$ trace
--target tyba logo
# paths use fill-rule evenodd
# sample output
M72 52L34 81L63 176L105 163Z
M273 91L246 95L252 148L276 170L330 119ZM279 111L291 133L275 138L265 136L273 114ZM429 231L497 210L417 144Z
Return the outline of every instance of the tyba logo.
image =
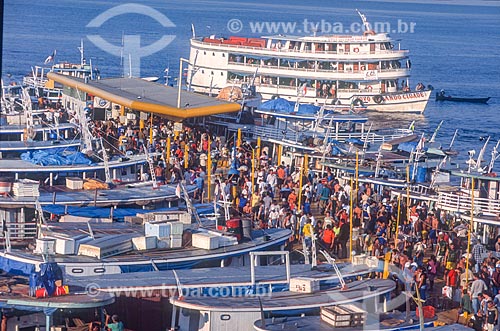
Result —
M117 46L106 41L99 35L87 35L87 37L94 45L108 53L117 56L123 56L127 58L127 61L123 61L124 73L129 72L131 76L140 76L140 68L141 58L148 56L160 51L169 45L175 39L175 35L163 35L160 39L149 45L141 47L141 35L123 35L122 46ZM152 18L165 28L175 27L168 17L157 10L145 5L130 3L110 8L93 19L87 24L86 28L99 28L107 21L115 17L126 14L140 14Z

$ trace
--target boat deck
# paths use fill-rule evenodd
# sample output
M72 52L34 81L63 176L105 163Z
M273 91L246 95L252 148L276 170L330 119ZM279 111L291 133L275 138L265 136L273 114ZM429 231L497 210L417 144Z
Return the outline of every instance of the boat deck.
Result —
M101 291L114 291L117 287L122 286L131 289L146 289L150 290L173 289L177 289L177 283L175 275L172 270L166 270L164 271L140 272L135 273L94 276L84 277L86 278L71 277L66 280L70 285L84 288L89 283L97 284ZM250 266L244 267L208 268L181 270L176 270L177 276L183 288L218 287L231 286L245 286L251 284ZM285 265L275 265L271 266L260 266L256 267L256 282L260 285L280 282L282 283L286 281L286 272ZM298 264L291 266L291 277L303 277L327 280L338 278L332 268L312 270L310 265ZM351 277L365 274L370 271L366 265L346 265L340 269L344 277Z
M51 126L39 125L34 125L33 130L36 132L48 131L57 130L62 130L75 129L78 127L74 124L68 123L61 123L57 126L55 125ZM0 134L23 134L25 129L27 128L26 125L5 125L0 127ZM22 114L21 117L26 115Z
M40 150L45 149L60 148L79 147L81 144L80 140L70 141L48 140L50 141L25 141L0 141L0 152L22 152L30 150Z
M40 190L40 197L0 196L0 208L10 208L33 207L37 198L41 205L51 205L53 204L71 206L111 206L151 202L163 200L170 201L175 201L179 199L176 193L176 185L160 185L157 189L153 189L152 184L145 186L129 187L126 185L121 185L109 190L81 190L65 191L54 189L51 191L44 191ZM195 188L192 184L186 187L189 192L193 192Z
M270 229L266 230L254 230L252 234L252 240L241 243L237 245L208 250L192 247L187 247L175 249L159 249L144 251L133 251L128 253L100 259L93 257L78 255L54 255L50 261L75 265L90 263L92 264L103 263L114 263L122 265L142 263L147 264L156 263L199 262L209 257L214 258L218 256L225 256L232 253L239 254L247 253L266 246L274 245L286 241L290 235L290 230L286 229ZM12 253L5 253L5 256L13 256L38 264L43 262L42 256L19 250L17 251L12 250ZM126 225L112 224L116 226L116 234L129 235L144 236L143 229L138 227L127 229ZM92 228L97 234L99 231L99 227L93 224ZM74 223L69 223L68 227L76 227ZM75 231L79 234L86 233L86 231Z
M176 306L189 309L228 312L252 312L259 311L262 304L262 311L276 311L315 308L330 305L340 305L363 299L367 299L388 293L395 289L395 282L391 280L372 279L349 282L349 288L343 291L338 288L315 292L316 293L299 293L286 291L260 297L248 297L243 300L237 297L226 297L222 298L206 297L184 297L180 299L171 298L170 301Z
M104 162L95 163L90 165L83 164L73 165L65 165L47 166L37 165L25 160L17 159L0 159L0 172L21 173L46 173L69 172L93 172L106 169L105 168ZM110 170L126 167L147 162L145 157L143 154L139 154L121 158L116 160L110 160L108 163Z

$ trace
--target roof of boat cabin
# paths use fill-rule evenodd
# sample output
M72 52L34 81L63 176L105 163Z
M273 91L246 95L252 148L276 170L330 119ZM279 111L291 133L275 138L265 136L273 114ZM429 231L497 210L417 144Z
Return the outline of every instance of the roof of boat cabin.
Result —
M47 308L68 309L81 309L101 307L114 303L115 299L113 294L101 292L89 294L71 294L62 296L43 298L37 298L24 295L14 295L10 296L6 295L0 295L0 308L14 308L22 310L25 309L33 310L33 309L42 311Z
M51 72L46 77L66 86L78 89L87 93L101 98L134 110L159 114L163 115L172 120L182 120L188 118L239 111L241 107L238 103L227 102L203 95L182 90L181 93L181 108L177 108L178 89L176 88L157 83L151 82L138 78L114 78L84 81L78 78Z
M0 152L24 152L30 150L36 150L56 148L60 148L77 147L81 145L80 140L72 141L61 141L50 140L46 141L39 141L35 142L23 141L0 141Z
M96 283L102 291L114 291L118 285L131 289L145 289L149 290L168 289L178 289L176 276L172 270L164 270L162 271L139 272L127 273L125 278L123 274L114 274L94 276L78 277L68 277L66 281L69 285L83 288L90 283ZM206 268L184 269L176 270L177 277L183 288L217 287L230 286L246 286L251 284L250 266L243 267L218 268ZM274 265L272 266L260 266L256 267L256 283L261 284L284 283L286 280L286 270L285 265ZM320 279L324 280L337 279L336 273L332 269L320 268L312 270L310 265L297 264L291 266L291 277L304 277L312 279ZM365 265L357 265L347 264L343 267L339 266L344 277L348 277L366 274L370 269Z
M127 187L125 184L114 189L104 190L73 190L63 191L57 187L53 187L51 192L41 191L39 197L7 196L0 195L0 208L12 208L31 207L35 204L35 200L38 199L41 205L50 205L55 204L59 205L88 206L105 206L137 203L160 200L178 200L176 193L176 185L161 185L156 189L152 189L152 186L147 186ZM195 187L194 185L187 186L188 192L194 191Z
M451 173L452 175L464 178L473 178L479 180L495 182L500 182L500 178L496 173L492 173L495 175L491 175L489 176L486 174L477 174L469 173L465 171L460 171L452 170Z
M0 159L0 172L11 173L47 173L70 172L93 172L106 169L105 168L104 162L89 164L59 165L45 165L33 164L32 162L20 159ZM136 154L109 161L108 164L109 169L117 169L147 163L147 161L144 154ZM40 142L36 142L33 146L37 146ZM58 145L53 145L54 148L59 147ZM60 146L64 149L67 145ZM24 150L32 150L31 148L27 148ZM43 146L44 143L40 144Z
M276 310L288 310L314 308L329 305L340 305L374 297L388 293L395 289L395 282L387 279L367 279L348 283L348 289L343 291L338 288L320 291L313 293L300 293L287 291L275 293L271 295L245 297L245 301L240 297L184 297L180 299L171 298L169 302L178 307L203 311L242 312L252 312L259 311L261 302L263 311Z
M32 129L36 132L45 131L53 131L57 129L60 130L66 130L73 129L77 128L75 124L69 123L62 123L57 126L51 127L40 125L34 125ZM22 134L27 129L27 125L1 125L0 128L0 134ZM25 117L24 113L22 116Z
M263 36L260 38L275 40L299 41L320 42L330 42L347 41L351 41L355 42L357 41L366 43L367 42L372 41L391 40L387 33L378 33L374 35L366 35L361 34L355 35L341 35L343 34L335 35L304 36L283 35L281 34L277 35L273 35Z

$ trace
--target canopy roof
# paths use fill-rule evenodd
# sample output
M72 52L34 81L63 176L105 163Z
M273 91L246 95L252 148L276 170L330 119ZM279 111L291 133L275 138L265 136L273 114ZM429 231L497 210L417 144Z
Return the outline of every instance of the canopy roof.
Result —
M177 108L178 89L138 78L115 78L85 81L81 79L51 72L46 77L66 86L68 86L134 110L159 114L164 115L173 120L182 120L188 118L240 111L241 106L239 104L220 100L210 97L186 91L181 91L181 108Z

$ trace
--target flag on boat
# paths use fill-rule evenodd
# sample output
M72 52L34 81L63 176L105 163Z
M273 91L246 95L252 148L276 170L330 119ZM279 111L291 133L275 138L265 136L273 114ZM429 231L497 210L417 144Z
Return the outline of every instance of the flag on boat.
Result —
M181 188L179 182L178 184L175 191L177 197L180 198L181 198Z
M54 50L52 54L47 57L44 62L44 64L48 64L49 62L53 61L56 55L56 50Z

